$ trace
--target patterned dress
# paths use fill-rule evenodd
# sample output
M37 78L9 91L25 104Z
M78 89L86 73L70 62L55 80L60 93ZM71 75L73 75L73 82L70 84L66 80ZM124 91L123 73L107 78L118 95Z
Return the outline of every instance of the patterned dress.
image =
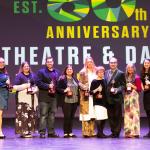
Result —
M85 136L94 136L95 134L95 121L92 119L95 119L94 110L93 102L93 98L94 97L90 96L88 98L84 96L84 92L86 91L82 90L82 86L80 86L80 119L82 122L82 135ZM82 85L84 85L88 86L89 91L90 89L90 87L92 80L96 78L96 74L95 73L91 73L81 72L79 74L79 86L81 82Z
M137 93L141 91L141 82L139 77L137 75L134 82L134 84L137 88L137 90L133 90L129 93L127 92L125 93L124 102L124 131L125 137L132 137L139 136L140 134L140 115L139 98L139 93Z
M29 81L33 83L31 84L35 84L35 77L31 74L27 76L22 73L20 73L16 76L15 83L15 88L16 88L18 92L17 93L17 102L16 115L15 126L15 130L16 134L18 134L25 135L35 131L36 130L37 122L37 110L36 108L38 104L37 96L36 92L34 93L36 94L27 94L27 90L26 86L29 79L31 80ZM35 91L37 91L39 90L35 89ZM37 88L36 86L34 87Z

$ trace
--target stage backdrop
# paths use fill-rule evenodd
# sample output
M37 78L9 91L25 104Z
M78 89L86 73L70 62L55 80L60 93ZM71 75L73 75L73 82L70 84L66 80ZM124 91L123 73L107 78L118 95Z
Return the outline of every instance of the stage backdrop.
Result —
M0 2L0 57L4 57L6 62L8 71L10 75L12 83L21 63L26 60L30 63L33 71L35 72L44 65L46 56L50 56L54 57L55 63L55 67L62 71L67 64L72 64L76 73L83 67L84 58L88 55L92 55L97 66L102 65L107 69L108 67L108 61L110 57L114 56L118 58L119 62L119 68L124 71L127 63L135 63L137 68L137 72L140 73L141 64L145 58L150 58L150 31L149 27L150 23L150 13L149 0L4 0ZM4 117L14 117L15 111L15 96L11 94L9 102L9 110L5 113ZM140 101L141 105L141 115L144 115L144 112L141 97ZM57 115L61 116L61 111L58 111Z

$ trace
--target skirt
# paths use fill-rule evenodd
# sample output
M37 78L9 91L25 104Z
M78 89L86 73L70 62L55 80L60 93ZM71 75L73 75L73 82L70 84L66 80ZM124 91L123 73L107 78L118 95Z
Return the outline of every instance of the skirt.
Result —
M94 107L95 117L96 120L103 120L108 119L107 109L104 107L99 105L95 105Z
M1 110L6 109L8 109L8 101L9 93L7 89L8 88L0 88L0 108Z

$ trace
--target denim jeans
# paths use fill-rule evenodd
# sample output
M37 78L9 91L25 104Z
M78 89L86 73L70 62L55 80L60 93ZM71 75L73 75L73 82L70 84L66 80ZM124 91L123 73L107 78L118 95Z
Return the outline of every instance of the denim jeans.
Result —
M56 98L51 98L50 102L41 102L39 103L40 115L39 129L39 133L41 134L45 134L46 133L46 129L48 130L48 134L54 134L55 132L54 130L55 116L57 104Z

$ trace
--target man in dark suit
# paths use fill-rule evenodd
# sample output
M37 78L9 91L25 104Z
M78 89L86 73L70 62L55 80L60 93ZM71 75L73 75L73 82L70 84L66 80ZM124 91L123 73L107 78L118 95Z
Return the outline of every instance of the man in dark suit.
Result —
M126 84L125 78L125 74L117 68L118 64L117 59L114 57L112 57L109 62L110 69L105 72L105 76L107 83L107 101L108 117L111 130L112 134L109 136L113 138L118 138L120 134L121 129L122 117L122 110L123 96L123 92L125 88Z
M59 71L53 67L54 63L53 59L52 57L48 57L47 59L46 57L46 64L45 68L43 68L38 71L37 78L37 83L39 90L39 103L40 115L39 128L40 138L45 138L46 130L47 128L48 132L48 137L58 137L55 133L54 129L55 115L57 105L56 96L56 87L57 81L59 77Z

